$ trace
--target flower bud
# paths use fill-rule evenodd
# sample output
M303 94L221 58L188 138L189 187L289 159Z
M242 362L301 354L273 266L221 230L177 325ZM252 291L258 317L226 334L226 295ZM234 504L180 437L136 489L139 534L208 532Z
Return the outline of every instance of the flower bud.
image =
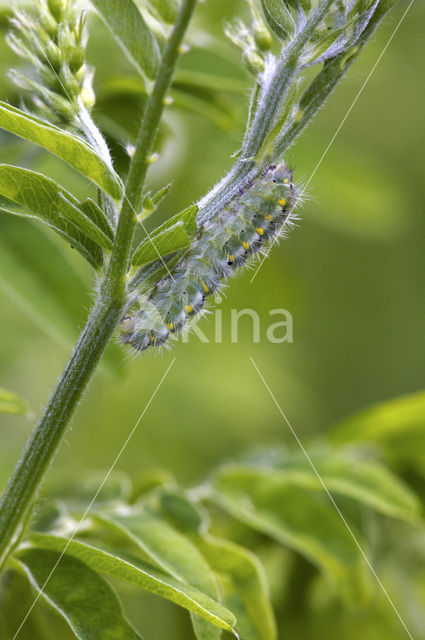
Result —
M269 51L272 47L273 41L271 33L263 23L255 20L253 23L253 27L254 39L257 46L260 51Z
M242 58L245 65L252 74L256 75L264 71L264 62L260 55L256 51L248 49L243 52Z
M48 6L50 12L57 22L62 22L66 14L68 6L68 0L47 0Z

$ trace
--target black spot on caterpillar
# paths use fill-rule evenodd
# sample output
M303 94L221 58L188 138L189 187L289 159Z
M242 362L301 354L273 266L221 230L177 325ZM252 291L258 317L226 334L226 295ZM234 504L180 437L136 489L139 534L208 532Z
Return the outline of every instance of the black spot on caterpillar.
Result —
M292 181L292 171L282 164L269 167L260 178L250 184L232 200L224 210L202 226L187 253L173 270L172 277L168 275L160 280L144 301L143 306L135 315L122 317L120 341L139 351L164 344L172 333L180 331L192 316L202 311L207 297L217 291L223 281L245 264L249 257L260 252L264 244L277 236L289 219L297 198L297 193Z

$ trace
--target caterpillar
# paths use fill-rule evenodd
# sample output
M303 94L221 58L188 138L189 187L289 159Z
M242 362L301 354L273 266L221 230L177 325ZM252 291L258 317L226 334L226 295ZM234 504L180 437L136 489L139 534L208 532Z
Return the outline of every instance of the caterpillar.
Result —
M207 297L216 292L226 279L246 263L250 256L258 254L266 243L278 235L289 220L297 199L297 192L292 180L292 171L283 164L268 168L261 176L238 194L221 213L202 225L188 251L176 266L172 273L162 278L155 286L145 300L142 308L132 316L123 316L120 325L120 341L141 352L151 346L157 347L165 343L171 335L181 331L191 317L203 311Z

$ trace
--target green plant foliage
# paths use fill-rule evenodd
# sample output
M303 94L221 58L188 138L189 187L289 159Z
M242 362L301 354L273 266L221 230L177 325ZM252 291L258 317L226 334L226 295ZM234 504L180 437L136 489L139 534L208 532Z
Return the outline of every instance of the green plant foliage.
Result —
M0 412L4 413L15 414L26 414L28 411L28 406L25 400L15 393L4 388L0 387Z
M93 0L93 4L130 60L141 74L154 79L160 63L160 54L158 45L154 37L133 0L110 0L106 3L101 0Z
M97 243L106 248L111 248L112 242L109 232L109 223L103 213L96 211L96 215L91 207L82 208L76 199L64 189L58 186L55 182L39 173L10 165L0 165L0 195L7 199L1 202L2 209L8 212L40 219L70 241L92 263L101 264L102 259L98 249ZM10 201L20 206L16 209Z
M79 329L84 321L86 307L89 302L86 280L77 268L72 256L67 256L65 252L73 250L63 247L62 241L51 235L45 227L32 223L24 225L24 221L15 222L11 216L3 216L1 220L0 247L0 288L13 305L20 311L27 315L34 324L59 346L69 349L77 338ZM103 369L115 375L122 371L122 356L118 345L110 344L103 360Z
M290 12L284 1L280 0L261 0L261 2L265 17L270 28L278 38L284 40L292 34L295 28L295 24Z
M27 573L31 583L40 594L41 599L64 618L79 640L107 640L114 638L125 640L136 640L142 638L124 618L119 601L110 586L100 575L76 558L66 555L62 557L58 552L44 549L26 549L19 553L18 558Z
M89 215L93 213L93 208L84 210L80 208L78 201L66 190L58 186L55 182L43 175L29 170L11 165L0 165L0 194L33 212L40 219L59 230L66 229L63 220L73 225L95 242L108 249L112 247L111 236L108 232L109 226L105 215L96 211L96 217ZM103 224L99 225L101 219Z
M138 546L148 561L175 578L191 585L213 599L219 600L220 596L214 576L209 566L194 544L170 525L159 518L147 508L136 508L124 516L112 516L110 520L103 520L104 524L112 523L118 531L127 536ZM192 620L197 637L201 640L219 638L221 634L208 623L196 616Z
M2 577L0 588L0 631L2 639L7 640L12 640L22 622L27 615L34 600L35 595L28 580L22 571L18 570L8 570ZM40 619L39 610L31 612L19 633L19 637L23 640L46 640L46 630Z
M106 550L100 547L78 541L69 542L67 538L43 534L33 534L30 539L37 552L41 549L61 552L66 548L66 555L79 560L89 567L94 570L134 585L158 595L171 601L202 617L217 627L232 631L236 620L230 611L195 588L162 572L144 563L134 556L114 550ZM18 552L17 557L21 558L21 553L26 553L26 549Z
M341 519L327 497L319 490L309 490L280 477L272 472L260 474L249 470L245 473L221 472L214 482L214 492L212 499L235 518L297 551L316 564L331 578L338 582L341 593L350 598L358 598L364 591L364 568L362 557L349 532L341 523ZM360 534L356 530L356 537L360 538Z
M182 490L169 475L156 470L141 480L144 489L140 493L140 480L133 490L128 478L120 473L113 474L102 488L90 515L70 543L69 538L81 513L91 501L103 479L101 475L88 478L81 486L79 495L70 484L51 492L55 499L37 507L31 530L15 552L14 558L25 564L32 575L34 562L39 575L45 575L59 553L65 552L64 577L66 562L77 563L77 567L95 577L98 573L126 582L167 599L191 612L195 635L200 640L211 640L220 638L220 629L234 630L241 638L248 640L277 640L277 630L265 571L257 555L231 538L239 529L221 524L222 537L209 533L216 528L217 511L208 512L206 507L216 503L230 516L229 525L234 519L304 556L308 562L321 568L326 577L336 581L338 597L349 601L351 606L370 597L368 570L356 544L304 456L295 451L262 450L245 456L246 462L220 467L207 482L189 491ZM409 524L417 515L418 503L413 493L385 467L357 452L337 451L317 445L311 449L311 459L363 547L368 544L352 520L354 513L347 499L358 507L366 506L389 517L405 519ZM95 596L85 594L88 612L95 603ZM55 595L56 586L51 584L52 597L60 597L60 591ZM81 621L80 613L74 608L71 612ZM34 578L39 586L43 580ZM6 590L10 599L14 594Z
M160 232L156 232L144 240L136 249L132 257L132 263L134 267L139 267L157 260L159 256L163 257L185 249L190 246L191 238L187 233L183 222L181 221L167 228Z
M401 480L381 464L374 460L368 460L355 450L328 450L324 448L310 451L309 456L316 470L303 454L288 453L274 456L271 462L271 468L260 460L256 469L255 458L252 469L241 466L225 470L226 477L243 478L246 474L250 477L266 477L271 473L283 483L287 482L295 484L302 488L322 490L324 484L333 495L349 497L374 509L382 514L408 521L416 520L420 513L420 505L415 495Z
M274 640L278 636L273 612L270 601L266 579L263 568L257 557L246 549L229 541L207 535L197 537L197 544L217 576L223 596L223 602L235 615L237 620L236 629L241 638L248 640Z
M49 123L3 102L0 102L0 127L8 131L37 144L50 151L72 166L114 198L119 199L122 194L122 184L112 167L107 164L91 145L81 138Z
M37 209L31 209L15 201L0 195L0 212L25 217L38 219L46 223L72 246L76 248L85 259L96 269L101 268L103 261L103 254L100 246L78 229L78 227L61 216L57 207L67 206L60 199L59 190L55 187L54 183L49 183L52 192L39 198L40 194L35 195L30 192L24 195L15 193L16 200L27 202L29 201L36 205ZM8 193L12 192L9 184L5 183L4 190ZM46 209L44 205L49 205L50 202L51 207ZM0 191L3 189L0 184ZM74 216L75 212L74 209L72 215Z
M386 452L390 459L399 464L412 465L419 473L423 473L425 458L424 448L425 436L425 392L419 392L394 399L369 408L342 421L333 427L331 433L331 440L336 443L366 442L379 444Z

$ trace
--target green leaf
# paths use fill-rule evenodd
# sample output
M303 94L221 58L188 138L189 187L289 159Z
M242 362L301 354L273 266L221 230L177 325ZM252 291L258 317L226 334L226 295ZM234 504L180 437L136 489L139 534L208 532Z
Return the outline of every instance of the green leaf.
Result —
M90 297L77 271L64 255L63 247L59 243L45 228L6 216L0 218L0 287L16 307L21 310L44 332L52 339L67 349L71 348L78 336L78 329L83 324Z
M229 513L249 526L270 536L284 545L296 550L318 566L328 576L338 581L342 593L350 598L357 597L362 593L365 568L361 554L354 541L328 497L321 490L309 490L298 486L278 473L237 466L223 469L217 473L213 486L215 493L210 497ZM356 531L356 538L361 538Z
M353 442L369 442L379 444L385 451L390 460L395 463L413 467L423 475L425 466L425 392L419 392L390 400L367 409L340 422L332 428L330 436L332 442L339 444Z
M24 221L4 215L0 217L0 288L9 300L49 337L66 349L71 349L78 338L79 331L84 324L90 302L90 294L86 278L82 277L82 269L72 251L67 247L43 225L35 224L33 220ZM122 352L117 344L110 343L100 364L100 371L115 375L120 374L123 369Z
M175 479L171 472L167 470L159 468L145 468L132 477L132 491L129 499L129 503L132 504L146 494L164 485L171 485L175 484Z
M197 231L196 217L198 210L198 205L192 205L171 217L161 225L155 229L155 231L150 236L154 237L170 227L175 226L179 222L183 223L186 231L189 236L193 236Z
M178 14L180 4L179 0L148 0L148 5L151 10L153 15L158 19L163 21L169 24L173 24Z
M137 586L173 602L199 615L218 627L232 632L235 622L233 614L227 609L193 587L169 576L163 572L150 566L134 557L120 552L102 549L79 541L73 540L70 544L68 539L63 537L41 534L32 534L29 541L37 548L37 552L42 548L61 552L67 546L67 554L80 560L94 570ZM18 556L22 552L18 551Z
M129 59L135 66L141 75L154 79L160 64L160 51L157 42L133 0L110 0L106 2L102 0L91 0L93 4L119 44Z
M34 601L34 593L25 574L19 570L8 570L2 577L2 582L0 590L0 637L4 640L13 640L25 617L27 616ZM33 609L19 632L19 640L46 640L46 636L38 614L37 609Z
M261 2L265 17L268 24L271 29L279 39L284 40L294 32L295 28L295 24L290 12L283 0L261 0Z
M201 504L190 499L187 494L180 488L167 486L162 488L157 494L157 500L156 509L163 517L169 521L181 531L200 534L208 529L209 521L209 516L207 511Z
M52 229L56 232L83 256L95 269L99 269L102 265L103 261L103 254L100 246L89 238L74 225L63 219L44 215L44 218L39 217L38 213L11 200L0 195L0 213L4 213L23 217L32 218L43 221Z
M17 556L33 585L40 593L40 598L65 620L79 640L136 640L142 638L124 618L119 600L110 586L100 575L78 559L68 554L62 556L56 551L37 549L25 549L18 552Z
M201 72L200 70L184 68L186 69L177 69L173 81L173 87L182 90L187 87L194 89L205 89L216 92L245 93L249 87L247 81L237 77L231 77L227 75L218 75L211 73L206 70Z
M23 168L2 164L0 168L0 195L28 209L39 218L51 226L61 231L68 232L64 221L71 224L95 242L108 249L112 248L112 242L111 238L98 224L96 216L94 220L89 217L91 213L88 207L81 209L78 202L70 193L42 174Z
M28 411L28 406L25 400L19 396L19 395L4 388L0 387L0 412L12 414L26 414Z
M157 228L150 234L150 238L146 238L135 250L132 259L133 266L141 266L158 261L159 256L166 259L179 251L178 255L188 247L190 243L190 238L197 232L196 218L198 207L197 205L192 205L173 216ZM159 267L162 271L163 263L160 259Z
M171 91L171 96L175 105L183 109L197 114L211 121L214 125L223 130L229 129L234 123L234 119L229 109L224 104L220 104L216 99L214 92L210 91L204 91L201 93L197 94L187 90L183 90L177 87L173 87Z
M122 184L120 179L109 164L99 156L95 149L83 139L73 134L36 117L0 101L0 127L23 138L41 146L59 157L81 173L115 199L120 199L122 192Z
M262 565L255 555L239 545L207 535L196 540L201 551L212 568L217 574L223 595L223 603L235 614L237 621L236 630L243 640L276 640L277 632L273 611L269 597L266 579Z
M104 477L104 473L91 473L86 476L81 477L77 486L74 479L59 485L56 480L52 487L49 487L49 498L55 498L66 501L68 508L73 509L80 510L90 503L96 493L96 508L109 508L128 501L130 497L132 488L130 478L124 473L114 471L108 477L107 481L103 483Z
M155 233L144 239L135 250L131 260L133 266L138 267L152 262L161 257L167 256L177 251L183 250L189 247L191 240L185 229L183 222L181 221L159 233Z
M331 493L346 496L369 506L386 515L409 521L417 519L420 511L420 504L417 498L403 482L383 465L373 460L365 460L360 457L360 452L352 451L334 451L325 449L309 451L310 457L323 482ZM293 483L302 488L322 490L323 486L308 460L302 453L291 453L281 457L274 465L273 470L259 468L254 471L260 475L271 473L285 481Z
M146 559L157 567L175 578L191 585L214 600L219 599L219 593L214 576L209 566L195 545L184 535L176 530L169 524L154 514L146 507L136 507L126 515L113 514L107 517L97 516L99 520L105 524L113 527L132 541L142 552ZM220 633L206 621L195 616L193 622L198 638L220 638Z

